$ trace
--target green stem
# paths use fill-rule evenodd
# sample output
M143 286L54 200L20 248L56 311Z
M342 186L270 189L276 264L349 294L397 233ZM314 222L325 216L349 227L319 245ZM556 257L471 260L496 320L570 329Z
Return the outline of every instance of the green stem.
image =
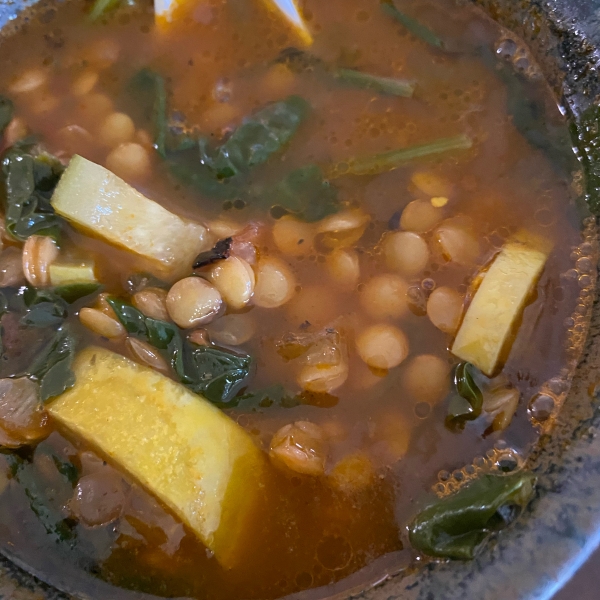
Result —
M357 70L343 68L335 71L334 76L339 80L351 86L366 89L371 89L380 93L405 97L412 97L415 88L414 83L409 81L377 76L362 72Z
M372 175L391 170L417 159L449 152L456 150L466 150L472 148L473 142L465 133L457 136L439 139L433 142L390 151L385 153L363 158L355 158L335 164L327 171L330 179L349 174L356 175Z
M400 11L394 4L392 0L380 0L380 5L383 11L399 22L411 33L416 37L424 41L428 44L439 49L444 49L444 42L434 33L428 28L415 19Z

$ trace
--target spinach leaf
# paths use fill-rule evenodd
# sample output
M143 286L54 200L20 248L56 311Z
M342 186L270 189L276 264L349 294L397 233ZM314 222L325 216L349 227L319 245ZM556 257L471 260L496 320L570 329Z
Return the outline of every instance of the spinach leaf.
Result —
M475 368L471 363L464 362L457 365L454 374L454 384L456 393L450 400L446 425L450 428L460 428L464 426L465 421L475 419L481 415L483 404L483 394L475 382L471 370Z
M441 138L432 142L395 150L367 157L355 158L333 165L329 172L329 177L333 178L348 174L357 175L373 175L392 170L401 166L419 159L460 150L466 150L471 148L474 142L465 134L446 138Z
M226 179L237 175L246 173L252 168L265 162L275 153L282 149L291 139L295 134L299 126L307 116L310 108L308 103L299 96L291 96L286 99L268 105L244 120L242 124L235 130L225 142L216 149L210 149L205 141L201 139L200 148L200 155L201 163L207 166L214 172L217 179Z
M577 157L581 163L585 175L586 199L590 210L596 215L600 214L600 106L592 103L571 126L571 135L577 150Z
M67 302L50 290L30 287L26 287L23 293L23 299L25 307L25 312L20 321L23 325L42 328L60 325L66 318L68 314Z
M402 80L394 78L376 76L353 69L342 68L344 69L338 69L334 72L334 76L340 81L351 86L364 89L371 89L379 93L404 97L412 97L415 88L414 83L406 80Z
M0 95L0 135L2 135L4 131L13 118L14 112L14 105L12 101L8 98L4 96Z
M102 285L98 283L72 283L52 288L53 292L69 304L73 303L80 299L100 291Z
M438 500L419 513L409 525L409 538L413 547L427 555L437 557L466 560L473 558L478 547L489 533L503 528L513 521L527 504L533 495L536 478L530 473L519 472L511 475L485 475L464 487L452 496Z
M43 403L51 398L60 394L75 384L75 377L71 367L75 352L75 340L67 327L61 327L50 341L42 350L30 367L29 374L40 382L40 397Z
M56 467L60 474L64 476L72 486L76 485L79 479L79 472L76 466L72 462L64 460L55 454L51 454L51 457Z
M62 164L56 158L44 153L39 153L23 144L14 146L5 151L1 158L0 191L4 207L6 228L13 238L23 242L32 234L58 236L61 220L55 213L50 201L53 192L63 172Z
M197 256L193 264L193 269L201 268L213 264L218 261L228 258L230 254L230 250L232 242L232 237L228 237L218 241L212 249L201 253Z
M161 157L165 158L167 151L166 145L167 143L168 123L167 110L167 93L165 80L162 76L148 68L144 68L133 77L130 83L130 88L142 102L144 104L149 104L143 100L151 99L151 103L150 107L154 129L154 146Z
M181 383L196 393L201 394L208 400L218 405L228 405L240 390L249 376L252 363L251 356L241 355L214 347L202 347L193 345L183 338L178 327L171 323L146 317L133 306L119 299L110 297L107 300L128 332L144 340L163 352Z
M316 165L308 165L292 172L271 188L266 190L260 195L262 203L272 208L277 206L307 222L314 222L338 211L339 207L337 196L337 189L329 184L324 178L321 168Z
M232 401L243 386L249 374L252 361L251 356L236 354L213 347L207 347L199 346L192 350L189 355L188 364L191 363L192 367L185 370L189 381L186 385L195 392L201 394L210 401L216 404L225 405Z

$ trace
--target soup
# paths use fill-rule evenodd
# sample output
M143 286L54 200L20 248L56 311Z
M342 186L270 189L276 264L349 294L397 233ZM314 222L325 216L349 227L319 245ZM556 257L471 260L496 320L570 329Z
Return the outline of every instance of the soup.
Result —
M582 221L572 177L575 167L563 118L525 46L473 9L447 0L399 2L356 0L304 1L303 28L293 28L274 7L247 0L188 1L161 18L147 5L113 7L72 2L36 7L0 45L5 67L0 77L3 220L0 284L2 293L2 358L0 370L0 490L2 547L18 554L35 546L36 569L56 573L56 560L121 588L168 597L219 598L275 598L340 582L338 591L372 580L417 558L472 558L487 534L511 522L528 502L535 484L526 462L542 431L549 431L564 398L584 340L594 291L596 254L593 221Z

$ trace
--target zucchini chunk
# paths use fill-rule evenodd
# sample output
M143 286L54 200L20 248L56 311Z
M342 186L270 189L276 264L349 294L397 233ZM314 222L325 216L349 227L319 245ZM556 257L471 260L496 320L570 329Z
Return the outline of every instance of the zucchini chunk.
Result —
M135 479L177 515L215 555L223 567L229 568L235 565L241 549L250 543L257 512L262 504L267 470L263 454L243 429L209 402L177 383L153 370L100 347L88 347L77 356L73 366L76 382L72 388L47 404L50 415L73 435L89 444Z
M55 211L79 229L129 251L142 258L145 268L160 277L171 277L183 270L189 270L194 259L200 252L210 247L206 229L199 224L185 220L167 210L157 203L147 198L110 171L76 154L62 176L51 201Z
M50 282L52 286L61 286L76 283L98 283L94 273L95 267L94 263L89 261L78 263L54 263L49 266L49 270Z
M451 350L454 355L473 364L488 376L492 376L496 370L502 357L506 354L516 324L521 316L527 300L536 285L548 257L549 249L542 244L534 244L515 241L506 244L493 262L468 308Z

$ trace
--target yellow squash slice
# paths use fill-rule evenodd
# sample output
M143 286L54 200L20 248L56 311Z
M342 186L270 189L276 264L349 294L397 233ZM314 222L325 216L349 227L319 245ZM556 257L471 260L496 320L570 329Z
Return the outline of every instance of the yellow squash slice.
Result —
M143 195L107 169L76 154L71 160L52 197L52 205L57 213L84 231L131 252L143 260L143 265L155 275L169 278L184 269L189 270L194 259L199 252L209 247L206 229L199 224L184 220Z
M212 404L167 377L103 348L89 347L81 352L74 361L75 386L52 401L47 407L51 415L73 435L97 449L151 492L177 515L215 555L218 561L226 568L234 566L241 549L252 535L252 528L265 488L266 464L262 453L244 430Z
M473 364L489 377L497 368L528 298L535 286L547 260L549 249L540 243L531 244L514 241L506 244L493 262L489 270L485 275L466 313L451 350L454 355Z

